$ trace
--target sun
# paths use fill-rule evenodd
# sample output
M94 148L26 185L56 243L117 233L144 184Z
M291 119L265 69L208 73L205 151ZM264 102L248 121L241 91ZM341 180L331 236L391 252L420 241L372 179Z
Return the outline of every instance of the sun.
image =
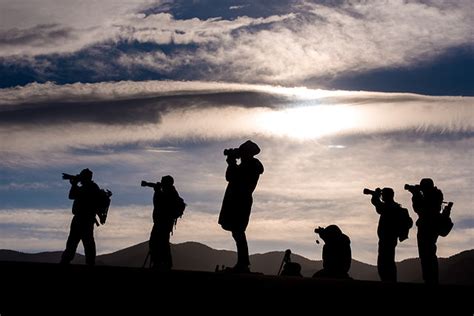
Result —
M352 128L356 127L358 119L358 112L352 107L344 105L314 105L310 106L306 105L282 109L274 110L270 110L260 113L257 124L265 133L269 133L276 136L285 136L300 139L313 139L344 131L348 131Z

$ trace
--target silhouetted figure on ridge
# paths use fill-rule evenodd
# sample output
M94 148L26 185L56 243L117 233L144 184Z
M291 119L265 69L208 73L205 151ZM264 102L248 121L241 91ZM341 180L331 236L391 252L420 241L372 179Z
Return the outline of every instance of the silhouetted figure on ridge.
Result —
M226 179L228 183L224 197L221 210L218 221L224 230L231 231L234 239L236 243L238 259L236 264L233 268L229 269L232 272L249 272L249 254L245 231L248 225L253 201L252 194L256 187L260 175L264 170L263 166L259 160L254 157L260 152L260 148L252 141L248 140L237 148L227 149L223 151L227 158L228 166L226 172ZM237 164L237 158L240 158L240 164Z
M325 243L322 251L323 265L323 269L316 272L313 276L313 278L330 278L351 279L348 274L351 264L351 255L350 240L348 236L344 234L337 225L330 225L325 228L319 227L314 230L321 238Z
M414 211L418 214L418 220L415 222L418 228L417 235L418 251L421 264L423 279L425 283L432 284L436 284L439 282L438 269L438 262L436 253L437 249L436 243L439 235L439 227L442 203L443 203L443 192L435 186L433 180L429 178L423 178L418 185L405 185L405 189L412 193L412 203Z
M403 220L407 215L410 222L409 225L411 227L413 223L411 219L408 215L408 210L404 208L398 203L394 201L394 192L392 188L378 188L374 191L365 188L363 193L372 195L371 202L375 207L376 211L380 216L377 230L377 234L379 239L378 246L378 252L377 265L379 277L382 281L397 282L397 270L395 260L395 250L398 238L402 241L408 238L408 230L401 232L400 228Z
M172 269L172 257L170 243L170 234L172 233L175 222L177 218L181 214L185 206L184 202L178 193L174 185L174 180L172 176L168 175L162 177L161 182L152 183L144 181L141 182L141 186L148 186L154 188L153 203L154 207L153 212L153 220L154 224L151 233L149 241L149 252L151 259L151 266L156 269L166 271Z
M63 174L63 179L68 179L71 184L71 188L69 192L69 199L74 200L72 208L73 217L70 228L70 232L67 240L66 247L62 255L61 264L69 264L74 258L79 243L81 239L84 247L86 265L95 265L96 247L93 232L96 219L97 203L100 193L100 189L98 185L92 181L93 172L88 169L83 169L79 175L72 176L67 174Z

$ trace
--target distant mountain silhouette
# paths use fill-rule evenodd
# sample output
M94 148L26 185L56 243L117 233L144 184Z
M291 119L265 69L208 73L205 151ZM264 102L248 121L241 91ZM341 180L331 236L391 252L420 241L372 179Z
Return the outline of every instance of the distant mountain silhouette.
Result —
M236 252L226 250L217 250L196 242L187 242L179 244L173 244L172 248L174 269L179 270L204 271L214 271L216 265L232 266L236 260ZM444 284L474 284L474 249L459 253L448 258L439 258L440 282ZM96 261L98 265L105 265L129 267L142 267L148 250L148 242L144 242L109 254L97 256ZM261 272L267 275L277 275L285 251L275 251L262 254L255 254L250 256L251 266L252 271ZM45 252L33 254L7 250L0 250L0 261L18 261L56 263L60 260L61 252ZM418 257L397 262L398 277L400 282L422 282L420 265ZM379 280L376 266L353 260L349 273L355 280ZM292 254L292 261L301 264L303 276L310 277L315 272L322 268L322 261L311 260L296 254ZM72 263L84 264L84 257L78 254Z

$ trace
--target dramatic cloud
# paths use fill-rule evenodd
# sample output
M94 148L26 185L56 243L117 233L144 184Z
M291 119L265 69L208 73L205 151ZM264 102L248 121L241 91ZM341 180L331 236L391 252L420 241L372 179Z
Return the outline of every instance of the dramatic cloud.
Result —
M436 1L410 2L398 0L386 2L374 1L352 2L342 2L338 5L324 5L314 1L305 1L281 3L272 15L261 17L238 15L225 18L223 14L205 18L192 17L178 18L172 15L173 3L169 3L165 6L150 5L147 13L143 10L145 2L138 1L134 13L130 13L134 6L127 5L123 10L116 10L114 4L109 17L86 18L83 25L78 25L77 20L56 19L33 26L8 28L6 23L0 32L1 54L4 65L21 65L23 61L34 58L31 68L38 64L35 75L43 80L62 74L56 54L63 54L61 61L82 72L89 71L87 78L92 81L95 77L114 79L125 74L143 76L150 73L168 78L218 80L259 83L292 84L316 78L329 78L343 74L363 72L381 68L405 67L429 61L451 48L472 45L474 41L473 4L469 1L461 1L454 4L443 4ZM54 65L45 72L38 60L46 60ZM241 10L235 7L226 10L233 13ZM112 5L106 1L104 9ZM79 10L78 14L86 14L85 10ZM192 12L192 5L187 9Z
M79 84L60 86L49 84L7 89L0 92L0 100L2 115L0 122L0 133L6 136L0 147L3 158L1 164L20 163L34 159L40 163L47 154L51 160L58 154L58 159L63 159L62 154L75 149L120 146L182 140L219 140L260 135L268 137L287 137L299 139L317 139L332 135L341 135L402 132L473 133L472 98L444 97L428 97L406 94L393 94L312 90L308 89L193 82L181 83L161 82L128 83L122 82L115 84Z

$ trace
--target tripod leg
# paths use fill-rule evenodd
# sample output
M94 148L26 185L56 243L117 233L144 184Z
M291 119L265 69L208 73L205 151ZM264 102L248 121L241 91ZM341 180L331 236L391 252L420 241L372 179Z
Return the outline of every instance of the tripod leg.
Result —
M149 257L150 257L150 253L149 250L146 256L145 260L142 266L142 268L145 268L147 262ZM150 261L149 267L151 267L151 258Z

